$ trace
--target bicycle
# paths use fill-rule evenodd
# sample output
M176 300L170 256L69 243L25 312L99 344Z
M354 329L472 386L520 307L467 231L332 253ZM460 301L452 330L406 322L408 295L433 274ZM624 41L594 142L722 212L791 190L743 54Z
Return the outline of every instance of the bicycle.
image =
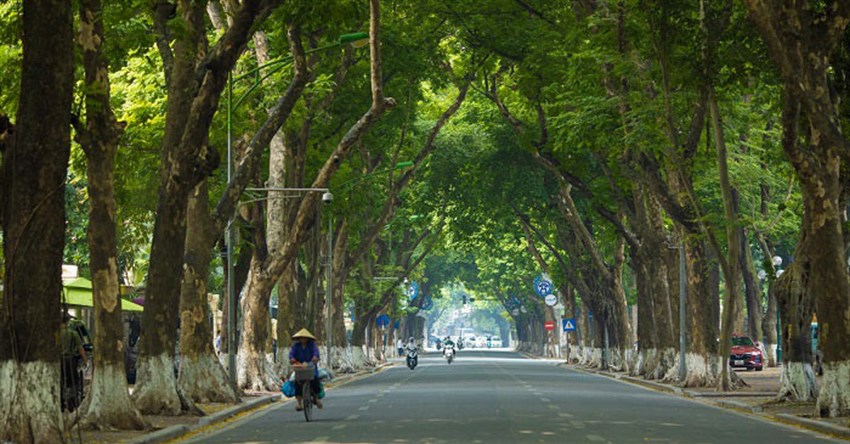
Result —
M303 411L307 422L312 421L312 406L314 403L314 397L319 395L313 393L311 384L315 377L315 364L309 363L303 367L295 369L295 380L296 384L301 384L302 402Z

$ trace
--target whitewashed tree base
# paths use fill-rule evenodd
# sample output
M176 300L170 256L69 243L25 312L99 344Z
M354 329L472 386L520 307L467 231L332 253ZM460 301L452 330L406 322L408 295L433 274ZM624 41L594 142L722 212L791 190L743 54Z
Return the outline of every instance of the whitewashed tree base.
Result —
M653 366L653 362L657 359L657 350L653 348L649 349L641 350L635 353L634 361L631 366L630 375L638 377L645 377L647 372L647 368Z
M818 398L818 392L815 374L811 363L793 362L784 362L782 367L780 379L780 389L776 399L805 402L812 401Z
M149 357L140 356L137 365L137 382L134 393L131 398L136 407L141 413L151 415L174 416L180 415L182 404L177 392L176 378L174 374L174 359L165 353L157 356Z
M253 353L247 353L243 346L237 355L237 384L239 388L251 391L276 391L280 389L281 383L281 379L277 373L276 367L273 361L275 355L271 354L260 355Z
M708 357L698 354L690 353L686 353L685 357L686 361L686 372L685 381L681 382L684 387L716 387L720 377L721 365L726 365L725 359L715 356Z
M81 410L83 414L80 423L81 428L88 430L143 430L148 428L149 426L137 409L132 405L127 387L125 370L123 365L118 368L114 366L104 366L98 369L96 377L92 381L91 388L83 403Z
M355 369L361 369L365 368L369 366L373 366L373 362L369 358L368 351L365 346L351 346L352 359L352 363Z
M671 371L675 371L676 376L674 380L678 380L678 351L672 348L668 348L661 351L656 350L657 355L656 356L655 367L647 370L645 377L650 380L665 380Z
M178 385L181 389L183 394L194 402L199 403L233 403L238 402L239 398L235 390L231 385L226 372L219 362L216 356L209 354L205 354L195 358L183 357L181 361L180 373L178 379Z
M12 361L2 361L0 365L0 435L0 442L33 443L45 443L63 442L63 419L61 413L59 378L60 366L56 363L37 362L19 363Z
M824 371L822 381L822 386L820 389L817 400L817 410L822 417L827 416L832 417L847 416L850 411L850 361L843 361L824 363L823 366Z

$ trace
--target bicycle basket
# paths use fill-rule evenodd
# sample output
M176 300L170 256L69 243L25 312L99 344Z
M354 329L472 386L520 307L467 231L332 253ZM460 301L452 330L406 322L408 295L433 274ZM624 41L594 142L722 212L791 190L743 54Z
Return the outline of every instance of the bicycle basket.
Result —
M309 381L315 379L315 368L313 365L309 365L302 368L295 368L295 381Z

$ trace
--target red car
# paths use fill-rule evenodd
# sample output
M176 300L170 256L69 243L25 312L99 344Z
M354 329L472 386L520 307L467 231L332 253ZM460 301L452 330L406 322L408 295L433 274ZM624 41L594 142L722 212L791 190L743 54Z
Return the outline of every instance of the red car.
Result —
M743 336L734 336L732 339L732 346L729 365L734 368L745 368L749 370L755 369L757 371L762 371L764 361L762 352L749 337Z

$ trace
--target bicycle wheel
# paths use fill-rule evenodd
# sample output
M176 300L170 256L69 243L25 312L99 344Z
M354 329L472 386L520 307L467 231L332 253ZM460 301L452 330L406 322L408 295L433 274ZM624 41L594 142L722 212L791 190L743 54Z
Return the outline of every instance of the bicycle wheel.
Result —
M306 421L309 422L312 420L312 412L313 394L311 389L311 385L310 381L304 381L302 387L302 400L303 410L305 417Z

